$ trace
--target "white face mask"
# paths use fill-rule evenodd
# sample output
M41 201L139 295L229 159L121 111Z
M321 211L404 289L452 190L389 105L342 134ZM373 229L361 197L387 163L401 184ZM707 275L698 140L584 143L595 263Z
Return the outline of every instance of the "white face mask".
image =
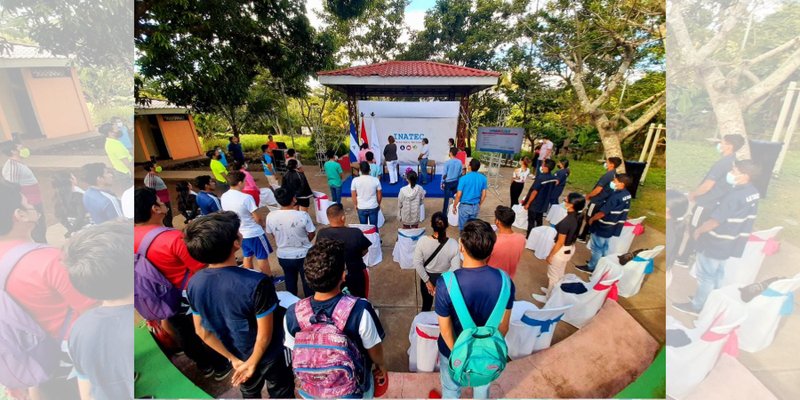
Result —
M607 162L604 162L603 164L603 168L606 169L608 168L608 166Z

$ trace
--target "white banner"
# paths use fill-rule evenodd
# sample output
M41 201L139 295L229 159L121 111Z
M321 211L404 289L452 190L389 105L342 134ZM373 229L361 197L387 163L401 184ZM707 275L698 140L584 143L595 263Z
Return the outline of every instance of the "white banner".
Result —
M477 137L476 150L483 152L516 154L520 152L524 136L524 128L487 127L479 127Z

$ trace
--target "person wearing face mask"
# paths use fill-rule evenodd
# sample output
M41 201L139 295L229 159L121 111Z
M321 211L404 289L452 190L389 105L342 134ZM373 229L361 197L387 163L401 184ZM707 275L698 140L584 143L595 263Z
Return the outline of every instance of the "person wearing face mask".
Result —
M742 256L755 222L760 195L758 190L752 183L753 179L759 175L761 169L751 160L735 161L732 170L726 173L725 181L731 188L711 214L708 219L693 231L691 238L698 243L697 260L697 273L698 289L690 302L673 304L673 308L696 316L702 309L711 291L720 288L725 276L725 265L728 259Z
M526 238L534 228L542 225L544 213L547 211L550 205L550 195L557 182L554 175L551 174L551 170L556 166L554 160L544 160L541 165L527 196L523 201L524 207L528 212L528 226Z
M133 144L131 140L128 128L126 127L121 118L117 117L112 117L111 122L119 132L119 139L122 144L131 152L133 151Z
M585 197L578 193L568 193L566 201L564 205L568 213L555 227L557 234L554 240L555 244L546 259L548 266L547 277L548 275L548 281L547 296L551 293L554 286L563 278L566 266L571 259L575 252L575 244L577 237L579 222L579 214L583 209L585 205Z
M613 180L616 174L616 169L621 165L622 161L619 157L609 157L603 165L605 172L598 180L592 191L585 196L588 205L579 228L578 239L579 242L585 243L589 232L589 220L594 214L604 203L606 199L613 191L609 185Z
M116 125L106 123L98 128L99 133L106 138L104 147L108 158L115 171L116 180L124 181L126 186L130 184L132 163L133 163L133 157L130 152L119 139L121 134Z
M621 234L622 229L627 218L630 207L631 195L627 189L632 184L632 178L626 174L617 174L612 182L608 185L611 191L612 191L598 211L588 221L591 233L591 259L587 265L575 267L579 270L588 273L592 273L600 259L608 253L610 239Z
M722 156L715 162L702 181L695 190L689 193L689 202L694 204L689 223L690 234L706 221L724 196L730 191L731 187L725 181L727 173L731 170L736 159L736 153L746 144L743 136L736 134L730 134L724 136L717 146L717 152ZM689 259L695 251L695 243L690 239L673 264L684 267L688 267Z
M37 210L40 215L38 222L32 233L33 240L39 243L46 243L46 233L47 227L44 215L43 201L40 186L38 180L33 172L26 164L23 160L21 152L22 146L14 141L3 144L3 154L9 157L3 166L2 171L2 177L8 182L16 184L20 186L20 191L26 198L29 203Z
M228 173L227 166L222 163L222 151L217 149L218 150L211 150L206 154L210 159L210 168L213 176L216 182L217 195L220 196L229 190L229 186L227 183L227 178Z

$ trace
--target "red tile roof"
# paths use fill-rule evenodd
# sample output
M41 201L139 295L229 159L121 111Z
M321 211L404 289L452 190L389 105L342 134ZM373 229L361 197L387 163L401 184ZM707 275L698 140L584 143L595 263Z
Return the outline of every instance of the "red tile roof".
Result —
M448 64L426 61L389 61L380 63L329 71L322 71L318 72L318 76L355 76L364 77L369 76L392 77L497 77L501 75L498 72L488 71Z

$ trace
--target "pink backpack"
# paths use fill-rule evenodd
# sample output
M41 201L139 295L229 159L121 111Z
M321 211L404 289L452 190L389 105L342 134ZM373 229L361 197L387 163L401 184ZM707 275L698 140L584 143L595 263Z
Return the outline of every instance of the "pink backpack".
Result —
M310 298L306 298L296 303L295 312L301 330L296 334L292 361L294 372L300 383L299 393L306 398L337 398L362 393L365 381L365 375L363 359L359 350L348 336L343 333L347 320L357 301L355 297L344 295L337 304L330 320L322 313L315 315L313 311Z

